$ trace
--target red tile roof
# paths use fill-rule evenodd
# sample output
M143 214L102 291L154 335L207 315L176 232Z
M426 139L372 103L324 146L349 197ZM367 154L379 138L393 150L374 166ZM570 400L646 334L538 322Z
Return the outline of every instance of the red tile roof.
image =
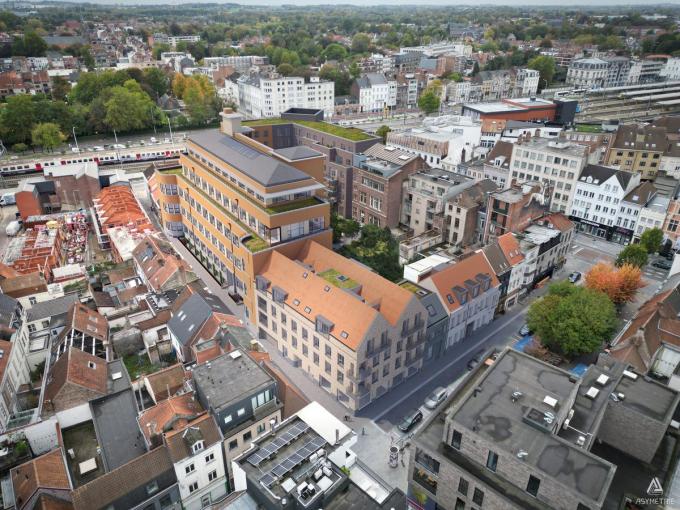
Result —
M11 476L17 510L21 510L25 507L35 493L40 489L63 490L67 491L71 489L69 478L67 474L61 449L57 448L41 456L12 469Z
M521 251L517 240L513 233L509 232L502 235L497 239L499 246L508 262L513 266L517 265L524 260L524 256Z
M159 435L166 432L183 428L191 421L204 411L199 402L194 398L193 394L189 393L172 397L159 403L143 412L139 417L139 425L143 433L150 443L152 436Z
M60 357L50 370L44 396L45 400L53 400L66 383L70 383L102 395L107 394L107 378L108 374L107 363L100 358L85 352L77 348L72 347Z
M147 230L154 231L155 229L146 214L141 208L131 189L127 186L121 185L113 185L103 189L95 200L95 208L103 230L106 231L109 227L116 226L129 226L140 232Z

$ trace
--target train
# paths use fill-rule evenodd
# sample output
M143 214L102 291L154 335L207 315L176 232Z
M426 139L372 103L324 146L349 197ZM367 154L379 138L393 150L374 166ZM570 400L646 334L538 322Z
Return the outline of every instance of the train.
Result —
M12 160L0 162L0 176L7 176L40 173L47 169L64 165L88 162L95 162L101 166L147 161L153 161L177 158L182 154L186 154L186 147L182 145L176 145L170 148L152 147L143 147L124 150L107 150L85 154L73 154L47 158L38 158L30 160Z

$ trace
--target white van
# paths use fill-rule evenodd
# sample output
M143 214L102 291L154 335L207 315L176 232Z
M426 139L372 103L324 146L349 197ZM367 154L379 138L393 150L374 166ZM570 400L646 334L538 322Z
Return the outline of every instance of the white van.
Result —
M3 194L0 198L0 206L16 205L16 201L14 193L5 193L7 194Z

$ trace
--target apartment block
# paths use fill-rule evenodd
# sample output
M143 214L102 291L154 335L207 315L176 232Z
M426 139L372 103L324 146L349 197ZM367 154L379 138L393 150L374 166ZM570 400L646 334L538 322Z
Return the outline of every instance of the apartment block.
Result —
M484 231L484 245L509 232L521 232L532 222L550 211L553 189L549 183L532 181L514 182L508 188L491 193L488 197L487 210L487 218Z
M640 184L640 175L612 168L595 165L587 165L583 170L576 185L571 208L569 212L570 219L576 223L578 231L593 235L626 245L631 240L637 219L635 212L638 207L631 206L630 202L640 200L640 195L633 195L626 197ZM628 206L624 206L624 198L629 199Z
M497 185L489 179L483 179L479 181L469 181L449 190L446 197L446 205L444 211L444 218L443 237L448 243L462 247L473 245L482 241L488 213L488 197L498 189Z
M661 159L668 147L666 126L629 124L619 126L618 130L607 155L606 164L631 172L640 173L642 178L646 180L654 179L660 167Z
M311 169L301 165L302 170L277 157L276 152L244 135L240 115L228 112L223 114L222 131L207 131L187 138L187 154L181 157L182 173L178 175L180 207L187 237L194 252L201 255L219 280L231 288L232 294L244 300L247 317L254 317L254 293L251 285L269 250L301 243L310 237L329 247L331 240L329 203L319 197L324 187L321 182L323 171L321 158L315 158Z
M184 228L181 215L177 174L181 172L181 167L160 170L152 166L144 172L147 176L148 196L154 205L160 220L161 225L165 234L172 237L182 237L184 234Z
M257 292L257 323L261 334L273 338L280 353L296 368L305 373L351 411L359 410L419 370L422 364L427 312L414 294L383 278L355 261L349 260L310 239L296 251L270 252L268 260L256 278Z
M449 315L448 328L444 350L448 349L460 342L465 342L466 337L479 328L489 323L493 320L500 296L500 284L492 268L480 250L451 264L420 282L421 286L437 294L441 302Z
M505 349L494 361L490 358L465 379L461 387L442 405L442 410L427 419L412 441L409 468L409 502L422 508L487 508L533 510L574 510L618 508L626 498L645 497L649 479L649 461L653 474L661 471L651 458L668 443L667 428L680 397L676 391L635 373L632 368L604 355L580 377L512 349Z
M525 259L525 270L522 285L530 289L552 275L555 270L563 266L575 232L574 224L564 215L560 213L552 213L542 217L531 224L521 232L516 232L515 236L520 245L520 249Z
M362 224L370 224L385 228L394 228L400 223L403 184L411 175L428 166L421 158L405 151L381 144L375 144L367 149L363 154L354 155L353 172L353 182L352 218Z
M286 151L296 147L306 147L325 157L319 163L308 154L304 160L307 164L313 161L321 167L319 182L323 181L328 190L328 198L339 215L348 218L352 217L353 179L353 159L355 154L363 153L371 146L380 142L380 138L357 129L333 125L323 122L323 112L316 110L293 109L283 113L280 119L252 121L244 123L244 127L249 128L245 135L277 152Z
M538 138L532 138L528 140L519 141L513 146L512 159L511 179L522 182L532 180L542 182L552 187L551 207L553 211L566 213L569 209L577 180L583 169L589 161L589 147L565 141L555 141Z
M389 79L383 74L375 73L369 73L356 79L351 88L351 93L353 97L357 99L364 112L381 112L397 106L397 80Z

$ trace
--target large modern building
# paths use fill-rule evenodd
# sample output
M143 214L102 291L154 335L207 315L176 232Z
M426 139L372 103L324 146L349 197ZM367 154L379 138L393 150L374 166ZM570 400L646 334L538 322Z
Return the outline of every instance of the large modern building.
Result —
M408 499L414 508L475 508L533 510L592 510L620 508L625 498L645 497L651 478L662 468L652 461L658 450L664 452L670 441L668 428L680 398L677 391L637 374L629 367L604 355L580 377L512 349L506 349L493 361L481 364L463 382L462 386L422 426L411 443Z
M359 410L415 373L422 367L427 311L414 294L385 279L357 262L346 258L311 240L296 249L270 252L267 260L256 278L257 292L257 324L261 335L267 335L276 342L278 350L295 368L306 374L351 411Z
M181 157L182 173L177 175L180 199L180 208L187 237L196 253L200 253L210 267L214 275L245 301L247 317L252 317L254 310L254 294L252 285L268 251L296 244L310 238L329 247L331 240L329 203L319 197L323 190L323 158L297 160L287 159L243 133L250 130L241 127L241 115L227 111L223 116L222 129L198 133L187 138L187 154Z

